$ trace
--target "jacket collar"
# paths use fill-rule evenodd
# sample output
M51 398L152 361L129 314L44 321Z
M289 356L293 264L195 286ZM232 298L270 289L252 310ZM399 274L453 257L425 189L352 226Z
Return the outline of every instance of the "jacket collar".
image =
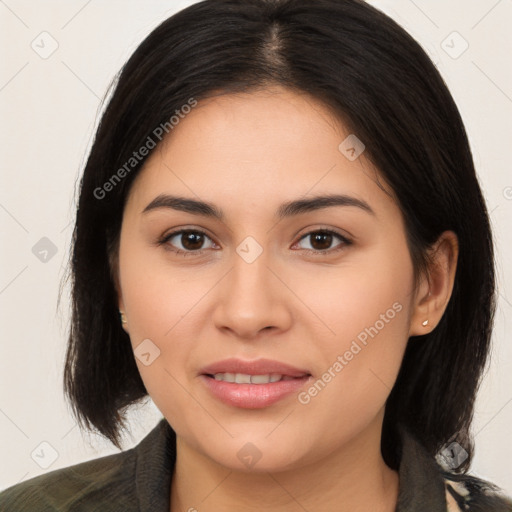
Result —
M137 456L135 482L140 512L168 512L170 508L170 491L171 481L176 459L176 434L164 417L151 432L133 449Z
M170 490L172 475L176 459L176 434L164 417L158 424L137 446L133 448L137 456L135 482L137 494L139 498L139 508L141 512L168 512L170 508ZM399 494L397 506L394 512L446 512L445 486L438 465L421 444L404 428L399 428L402 444L402 454L399 467Z
M446 512L445 484L436 461L416 439L404 427L398 427L402 444L402 454L399 467L399 494L397 506L395 512Z

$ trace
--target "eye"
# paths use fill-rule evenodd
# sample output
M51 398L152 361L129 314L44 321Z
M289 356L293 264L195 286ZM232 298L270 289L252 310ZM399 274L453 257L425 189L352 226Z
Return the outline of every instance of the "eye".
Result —
M202 249L205 241L205 238L211 241L211 238L203 231L195 229L181 229L165 235L162 239L158 241L158 245L165 245L170 247L168 249L178 254L189 255L198 255L204 252Z
M157 243L164 246L167 249L177 254L182 254L183 256L192 255L198 256L204 253L207 249L211 249L214 244L210 237L203 231L196 229L180 229L164 235ZM304 234L295 245L299 244L304 240L310 239L309 247L303 248L306 252L311 254L320 255L337 252L352 244L351 240L341 234L329 229L320 229ZM336 238L341 242L333 248L330 247ZM204 247L206 239L211 242L210 247Z
M347 246L351 245L352 243L348 238L330 229L320 229L318 230L312 231L306 234L300 239L298 243L304 240L310 239L309 247L304 248L306 251L313 254L321 254L336 252L341 250ZM330 248L335 238L341 241L334 249Z

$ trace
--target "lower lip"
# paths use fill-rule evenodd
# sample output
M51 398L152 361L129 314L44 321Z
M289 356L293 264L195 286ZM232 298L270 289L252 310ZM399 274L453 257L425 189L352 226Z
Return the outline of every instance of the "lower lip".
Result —
M266 407L271 405L291 394L298 392L312 377L306 376L292 380L280 381L264 384L243 384L233 383L217 380L206 375L201 375L200 378L211 392L215 396L223 402L229 405L241 408L252 409L257 409Z

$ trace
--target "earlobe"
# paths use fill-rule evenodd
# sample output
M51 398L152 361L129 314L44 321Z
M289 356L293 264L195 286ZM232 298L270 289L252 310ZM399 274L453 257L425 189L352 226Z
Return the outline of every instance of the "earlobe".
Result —
M129 333L128 326L128 320L126 315L123 309L121 309L122 305L119 310L120 322L122 327L125 331L125 332Z
M122 327L125 331L125 332L129 333L128 328L128 320L125 311L124 300L123 302L122 294L120 289L118 280L116 278L115 282L116 292L118 297L119 319Z
M111 274L114 285L115 291L118 298L119 319L122 327L125 331L125 332L129 333L128 326L127 327L128 322L127 317L125 313L125 309L124 302L122 296L121 288L119 280L118 263L117 256L115 257L110 256L110 262Z
M444 314L452 293L455 279L458 255L458 240L456 234L451 231L445 231L440 236L429 252L429 260L427 274L422 281L417 294L411 321L409 335L414 336L427 334L434 330Z

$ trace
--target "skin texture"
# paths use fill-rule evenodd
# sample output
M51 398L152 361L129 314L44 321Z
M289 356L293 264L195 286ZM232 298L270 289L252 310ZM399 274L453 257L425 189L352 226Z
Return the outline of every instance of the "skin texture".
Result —
M192 510L223 512L235 510L316 511L393 511L397 501L399 476L384 463L379 449L385 401L396 379L408 338L434 329L445 309L452 289L457 257L457 240L452 232L443 233L435 248L429 279L423 278L418 288L413 290L413 272L402 216L394 198L376 185L376 171L363 155L351 162L337 148L349 134L328 109L311 97L276 87L247 94L217 96L200 102L151 155L133 185L125 208L119 246L118 273L119 308L126 313L128 331L134 349L147 338L159 348L160 354L148 367L136 359L140 374L153 401L177 433L177 461L170 491L172 512ZM203 366L232 356L247 360L269 358L307 369L316 382L343 355L362 331L374 325L395 303L401 307L396 313L316 396L306 404L300 403L295 393L264 409L243 409L224 404L210 394L198 376ZM329 207L278 221L274 214L283 202L326 193L346 194L369 203L374 214L353 206ZM212 202L224 211L224 221L165 208L142 212L155 197L164 193ZM194 246L179 234L163 245L156 243L162 236L182 228L203 230L208 234ZM235 250L250 235L264 250L250 265ZM335 236L322 245L303 235L323 229L335 230L353 242L348 246ZM249 469L238 459L237 452L249 442L256 446L262 457ZM175 255L172 248L193 251L197 246L203 254ZM310 254L327 247L330 253Z

